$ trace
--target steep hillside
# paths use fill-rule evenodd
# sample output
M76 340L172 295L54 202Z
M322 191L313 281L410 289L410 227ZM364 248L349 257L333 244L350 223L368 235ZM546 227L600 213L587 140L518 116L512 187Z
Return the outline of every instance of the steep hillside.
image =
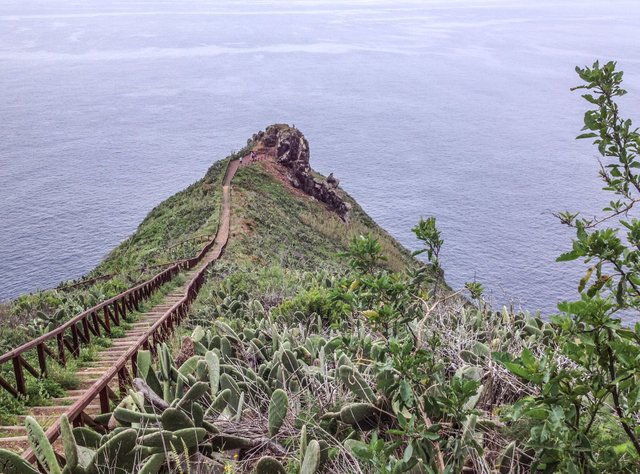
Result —
M410 254L382 229L374 223L364 211L343 191L338 191L351 206L349 221L345 222L333 211L324 204L288 183L282 169L276 163L264 161L240 169L234 179L233 194L232 238L228 247L225 260L236 263L250 263L260 266L277 264L283 267L301 270L314 270L329 269L337 271L346 269L346 260L339 257L339 253L346 251L351 240L358 235L370 233L379 240L390 259L383 265L390 270L402 270L415 263Z
M111 252L88 276L94 276L112 273L118 273L151 267L184 258L190 258L199 251L205 241L215 233L218 220L221 200L220 188L227 162L231 157L214 163L204 177L184 190L170 197L154 208L142 222L134 233Z
M221 199L220 189L226 166L231 156L212 165L204 177L184 190L167 199L152 210L133 234L118 246L94 269L84 277L76 281L63 282L56 288L23 295L6 304L0 305L0 321L7 324L0 324L0 352L4 352L34 337L47 328L55 327L74 315L131 287L149 278L176 261L194 257L216 230Z
M576 365L594 339L575 338L573 322L565 316L548 322L524 314L493 310L482 301L480 285L467 285L476 305L450 290L435 269L441 239L433 219L420 220L414 231L433 265L423 265L369 218L332 175L324 178L311 169L309 145L299 130L278 123L255 135L242 152L230 158L236 174L231 183L230 238L223 256L207 269L209 275L176 338L156 347L159 357L138 349L136 389L100 418L113 430L102 438L88 427L66 432L65 448L77 443L96 455L124 472L183 472L277 474L584 472L638 472L640 467L630 423L638 420L632 407L625 419L615 398L594 399L588 411L575 412L591 389L583 383L566 383L593 376ZM114 251L95 273L125 270L171 258L170 249L183 240L209 232L216 226L218 195L209 187L221 181L227 160L214 165L204 179L158 206L127 241ZM631 401L639 396L634 384L622 379L612 392ZM622 353L623 340L615 341L623 362L631 367L637 362L637 352ZM0 449L0 462L23 463ZM570 359L557 351L565 342L572 350ZM47 396L51 387L39 385L38 397ZM89 472L111 472L109 467L97 465ZM623 332L624 341L636 337L630 330ZM584 427L590 438L575 434ZM574 397L557 398L561 390Z

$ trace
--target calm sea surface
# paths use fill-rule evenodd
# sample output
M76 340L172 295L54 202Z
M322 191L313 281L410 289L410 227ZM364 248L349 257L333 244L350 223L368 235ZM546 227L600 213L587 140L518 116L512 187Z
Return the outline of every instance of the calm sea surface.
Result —
M380 224L410 248L416 246L410 229L422 215L436 215L445 239L443 259L447 279L455 288L475 278L491 290L496 304L513 303L549 314L561 298L574 297L581 266L554 263L556 255L570 247L571 232L557 224L550 212L566 209L596 211L607 201L599 186L594 150L585 142L575 142L586 105L569 88L579 82L573 68L599 58L619 60L630 94L623 103L624 114L640 119L640 1L395 1L349 2L193 1L120 1L0 0L0 300L83 275L131 232L154 205L201 177L212 162L239 148L252 133L274 122L294 123L310 140L313 166L323 173L335 172L347 189Z

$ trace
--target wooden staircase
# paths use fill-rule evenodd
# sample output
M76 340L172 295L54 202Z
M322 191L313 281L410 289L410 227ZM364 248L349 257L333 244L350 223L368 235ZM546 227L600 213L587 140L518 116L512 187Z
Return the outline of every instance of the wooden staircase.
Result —
M66 413L72 405L84 397L86 391L100 380L108 371L112 370L118 360L140 342L140 338L150 332L153 325L162 318L179 302L184 299L193 280L212 262L220 257L229 237L230 221L230 187L231 181L239 166L239 161L231 161L223 185L223 200L218 230L213 245L193 268L180 272L184 277L184 283L165 296L161 302L149 310L141 314L122 338L114 338L110 347L100 349L96 360L87 363L77 371L78 385L76 389L67 391L64 397L50 399L51 404L44 406L37 406L28 408L28 415L34 417L42 426L45 431L56 423L62 415ZM30 457L25 452L29 447L24 421L27 415L17 416L17 424L12 426L0 426L0 447ZM97 396L83 410L86 415L92 417L105 412ZM108 386L114 394L120 393L119 378L114 376L109 382Z

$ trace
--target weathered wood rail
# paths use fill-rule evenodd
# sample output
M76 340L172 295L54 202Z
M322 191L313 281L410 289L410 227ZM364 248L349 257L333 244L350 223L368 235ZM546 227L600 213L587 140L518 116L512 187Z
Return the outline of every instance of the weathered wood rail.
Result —
M67 291L87 286L90 286L101 281L106 281L112 279L118 275L117 273L111 273L73 282L66 284L61 284L53 289L63 291ZM178 260L141 267L136 270L142 272L149 270L160 268L165 268L179 263L183 263L185 259Z
M119 324L133 308L172 278L184 268L192 270L193 275L186 285L184 295L160 317L89 387L85 390L82 396L64 411L73 426L89 425L99 430L106 429L85 412L98 398L101 414L110 412L110 400L116 400L125 395L127 388L136 374L137 355L139 350L149 350L155 355L157 345L166 340L181 321L185 318L203 283L210 265L220 257L228 241L230 225L230 183L239 166L238 161L230 161L227 166L223 182L223 197L216 236L208 242L197 256L168 268L149 280L76 316L58 328L0 357L0 363L13 362L17 380L22 380L14 387L3 379L0 385L15 395L25 393L24 369L36 376L46 376L46 356L64 364L66 352L77 357L81 344L90 342L92 336L108 332L111 324ZM46 435L52 443L60 436L60 422L58 418L46 431ZM40 366L40 371L29 365L25 359L24 353L36 349ZM21 455L31 462L35 462L35 455L30 448ZM46 345L53 342L57 345L59 351L53 351ZM113 390L116 381L118 394Z
M119 326L127 317L128 313L140 309L141 303L149 298L162 286L170 281L184 268L190 268L191 261L177 263L155 275L150 279L75 316L57 328L38 337L0 356L0 366L12 362L15 381L14 385L0 375L0 386L16 397L27 394L25 371L38 378L47 376L47 359L51 358L61 365L66 365L67 357L78 357L82 346L90 344L93 337L98 337L111 334L111 325ZM32 366L25 356L35 350L37 354L38 368Z
M75 426L86 424L95 425L93 419L85 413L86 408L99 396L100 412L107 413L110 409L110 400L119 398L111 387L117 379L120 395L124 394L128 385L135 375L138 350L145 349L155 353L157 345L165 340L186 315L204 281L208 269L212 262L219 258L228 240L230 221L230 183L239 165L237 161L229 161L223 180L223 194L217 231L196 257L173 264L148 280L75 316L57 328L0 356L0 366L11 362L15 379L15 385L0 375L0 387L17 397L27 393L26 372L37 378L48 377L48 360L52 359L57 363L65 365L68 357L77 357L82 347L91 343L92 338L110 334L112 325L120 325L130 312L140 309L140 304L184 269L195 269L195 275L188 281L183 297L168 310L132 344L130 348L94 383L84 393L66 412L69 419ZM45 433L52 442L60 435L60 423L58 419ZM22 455L34 462L33 452L28 448ZM27 359L37 355L37 367L33 366Z

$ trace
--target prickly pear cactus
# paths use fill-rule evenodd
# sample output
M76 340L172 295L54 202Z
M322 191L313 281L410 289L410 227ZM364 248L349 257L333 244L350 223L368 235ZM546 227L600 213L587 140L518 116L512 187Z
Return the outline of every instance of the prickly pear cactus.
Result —
M348 365L343 365L339 367L338 372L340 379L352 393L365 402L374 403L375 401L375 396L372 390L358 370Z
M0 449L0 472L7 474L39 474L39 472L29 463L18 455L4 449Z
M320 450L321 451L319 442L313 439L309 444L305 452L305 455L300 468L300 474L315 474L319 468L321 459L320 454Z
M44 469L47 474L61 474L62 470L58 462L52 446L43 430L34 418L27 416L25 420L25 424L28 438L37 459L40 464Z
M279 461L274 458L270 456L264 456L259 460L254 469L253 474L286 474L286 471L284 467Z
M60 419L61 433L64 449L66 463L65 470L70 471L75 470L78 466L79 459L78 452L78 447L74 437L70 423L66 415L62 415Z
M277 389L272 394L268 412L268 427L269 435L273 437L278 433L287 415L289 401L286 392L281 389Z

